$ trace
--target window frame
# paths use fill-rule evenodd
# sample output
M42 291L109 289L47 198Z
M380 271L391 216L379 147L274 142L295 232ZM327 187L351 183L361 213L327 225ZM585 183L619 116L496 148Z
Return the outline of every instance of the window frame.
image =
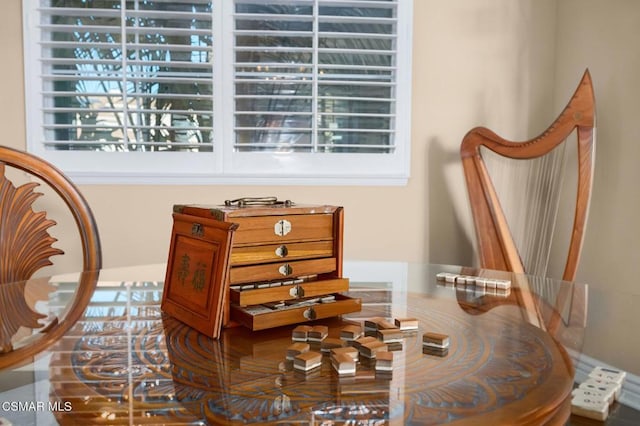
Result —
M396 87L395 134L396 148L392 154L355 153L316 153L234 152L232 145L233 137L234 110L222 107L233 103L234 96L233 41L234 24L225 24L233 21L234 1L223 1L219 13L213 13L212 25L222 27L221 35L214 37L213 51L221 54L222 60L213 63L213 91L221 96L214 97L213 114L215 122L213 132L214 152L116 152L48 150L44 145L42 79L39 42L41 38L37 9L40 2L23 0L24 73L25 79L27 150L53 163L77 183L86 184L220 184L271 185L406 185L410 174L411 125L411 50L413 0L396 0L398 17L396 60L397 68ZM220 3L214 0L214 11Z

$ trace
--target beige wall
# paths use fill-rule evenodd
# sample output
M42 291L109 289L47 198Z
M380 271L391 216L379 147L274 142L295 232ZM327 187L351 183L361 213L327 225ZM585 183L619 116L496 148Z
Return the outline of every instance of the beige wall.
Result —
M640 169L637 165L640 154L640 128L637 124L640 113L638 98L640 83L640 51L637 46L640 35L640 2L633 0L600 1L596 0L563 0L558 2L558 21L565 23L558 27L556 73L557 92L566 91L571 85L572 75L588 66L593 79L597 108L597 149L592 203L582 260L578 273L578 280L585 281L593 287L606 288L640 294L640 285L637 277L640 270L640 223L637 218L640 207ZM635 328L637 313L633 319L632 299L621 294L609 293L607 300L590 306L589 317L592 323L603 325L610 319L618 324L628 324L631 328L620 327L588 329L584 339L584 351L594 358L639 375L638 356L640 344ZM589 295L597 298L597 290Z
M605 286L640 294L638 279L640 252L640 223L637 218L640 207L640 192L638 188L640 169L637 165L640 154L640 128L637 124L640 113L639 91L640 85L640 51L637 46L640 35L640 2L632 0L619 0L604 2L596 0L564 0L558 2L558 20L564 24L558 27L556 73L556 88L567 90L574 74L588 66L593 79L597 108L597 148L593 194L583 256L577 278L596 286Z
M598 148L593 202L580 276L594 285L610 285L636 292L634 260L639 257L638 226L633 219L640 202L634 190L640 170L634 163L640 147L636 142L639 130L634 125L639 106L634 97L640 75L640 53L633 47L640 34L636 24L640 6L635 0L618 0L605 3L595 0L519 0L415 0L414 7L412 175L405 187L293 186L270 187L220 186L86 185L81 187L93 208L101 231L106 267L165 261L171 224L170 213L173 203L217 203L236 196L273 195L301 202L318 202L344 205L346 213L345 250L348 259L381 259L473 264L472 231L458 151L459 144L467 129L482 124L511 139L524 139L541 131L563 106L586 66L593 75L598 105ZM3 144L25 148L24 108L20 2L16 0L0 5L5 21L0 30L0 38L6 59L0 84L5 101L0 104L0 122L4 131Z

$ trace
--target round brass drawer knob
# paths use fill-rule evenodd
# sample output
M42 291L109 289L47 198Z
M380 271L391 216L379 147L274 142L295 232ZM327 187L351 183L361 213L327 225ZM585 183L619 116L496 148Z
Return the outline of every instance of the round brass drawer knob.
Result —
M304 297L304 288L300 286L296 285L289 290L289 293L291 297L299 298Z
M303 312L303 316L308 320L315 320L317 316L317 315L313 307L310 307Z
M288 250L286 246L287 245L282 245L278 247L277 247L275 251L276 256L283 258L287 256L288 254Z
M278 269L278 271L281 275L286 276L287 276L293 273L293 268L288 264L282 264Z

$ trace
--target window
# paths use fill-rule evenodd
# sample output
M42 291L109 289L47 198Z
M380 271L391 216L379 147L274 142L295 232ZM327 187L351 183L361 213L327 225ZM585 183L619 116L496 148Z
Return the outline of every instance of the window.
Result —
M270 2L241 0L46 0L24 2L25 54L28 150L51 160L78 182L275 183L404 183L408 177L410 137L411 0L282 0Z

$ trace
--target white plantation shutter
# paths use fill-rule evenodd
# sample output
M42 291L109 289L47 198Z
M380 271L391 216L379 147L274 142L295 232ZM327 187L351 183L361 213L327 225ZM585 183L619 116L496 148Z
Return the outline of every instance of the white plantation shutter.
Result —
M401 183L408 178L410 93L410 1L281 0L277 1L57 0L25 1L25 69L27 86L29 150L51 160L79 181L162 182L326 182Z
M190 1L157 3L151 11L144 2L128 2L108 1L95 3L103 8L46 7L40 8L43 57L43 83L44 145L55 149L121 151L193 150L212 151L212 87L212 18L210 5L205 2Z

